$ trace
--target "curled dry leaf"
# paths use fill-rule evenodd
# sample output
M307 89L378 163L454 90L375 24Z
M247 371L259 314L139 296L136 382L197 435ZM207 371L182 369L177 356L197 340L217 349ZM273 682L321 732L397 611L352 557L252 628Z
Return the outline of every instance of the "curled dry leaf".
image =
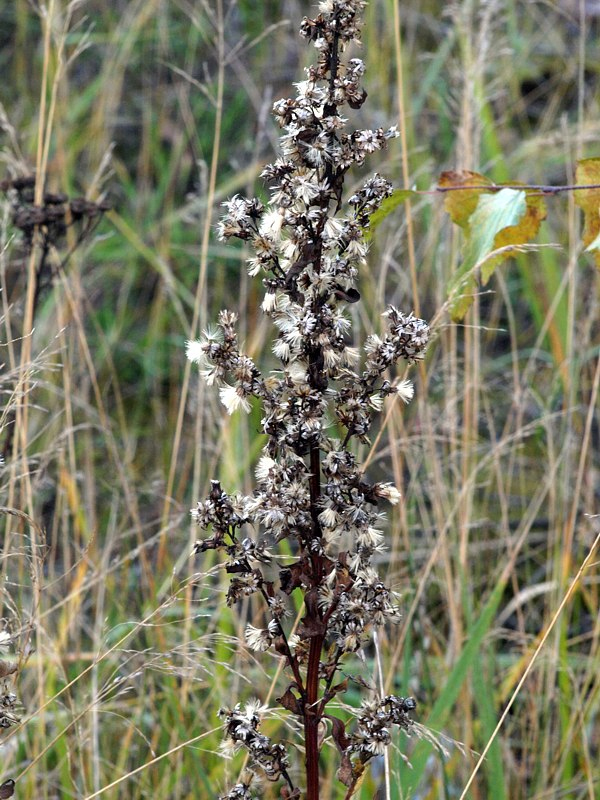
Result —
M292 691L292 685L290 685L282 696L275 699L282 707L298 716L303 717L304 715L302 704L299 698L294 695Z
M5 678L17 672L17 668L16 664L9 662L5 660L0 660L0 679Z

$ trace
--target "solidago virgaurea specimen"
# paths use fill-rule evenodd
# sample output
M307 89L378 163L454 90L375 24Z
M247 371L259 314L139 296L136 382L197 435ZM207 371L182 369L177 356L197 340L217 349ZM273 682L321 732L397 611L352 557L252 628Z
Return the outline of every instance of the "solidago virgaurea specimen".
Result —
M229 605L256 594L265 605L265 628L246 627L246 645L256 651L274 650L284 660L290 682L278 703L299 720L304 732L304 764L301 770L283 746L260 732L261 708L258 702L222 710L226 740L249 751L252 772L222 797L250 800L261 777L281 782L281 797L319 799L319 752L325 735L331 735L342 757L338 774L350 797L367 763L390 743L393 723L410 732L414 699L392 696L369 698L348 724L331 712L327 705L347 688L339 668L368 641L373 629L399 618L392 595L372 565L372 557L383 547L382 509L401 500L398 490L389 483L369 483L352 453L353 439L366 440L373 420L390 394L409 402L414 392L410 381L394 381L390 368L401 358L411 364L424 356L430 330L424 321L389 306L384 336L368 335L362 352L352 346L351 324L345 306L361 299L354 285L367 253L365 237L371 215L392 192L390 183L376 173L348 199L344 194L345 173L397 135L395 128L347 132L344 105L357 110L367 98L361 82L365 67L360 58L342 59L349 42L358 40L363 1L329 0L320 3L318 17L303 20L300 33L317 48L317 64L308 68L295 98L276 101L273 112L282 130L281 156L262 173L271 190L270 204L237 196L225 203L226 214L219 226L219 237L246 240L254 252L248 263L250 275L261 276L265 291L262 308L275 324L273 352L282 366L265 377L251 358L240 351L234 312L221 311L216 328L187 345L187 353L209 385L216 384L227 412L249 411L253 400L262 406L262 430L268 439L256 469L256 487L251 496L229 495L217 481L193 514L199 526L210 533L196 544L196 553L218 548L226 553L225 569L231 576L227 599ZM300 625L294 631L288 602L292 593L301 593L305 607ZM277 560L278 569L265 570L283 539L291 540L292 557Z

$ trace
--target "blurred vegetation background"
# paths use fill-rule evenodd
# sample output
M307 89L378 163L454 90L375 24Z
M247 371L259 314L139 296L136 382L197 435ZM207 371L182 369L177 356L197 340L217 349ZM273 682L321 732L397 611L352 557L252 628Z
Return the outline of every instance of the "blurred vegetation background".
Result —
M202 385L184 359L184 342L210 324L223 306L240 312L241 341L264 369L271 364L268 327L260 315L261 285L245 274L245 250L217 242L213 232L221 201L237 192L267 197L257 175L277 153L278 133L269 113L274 99L290 95L314 54L295 33L303 15L316 13L313 4L296 0L79 0L11 0L0 5L0 179L37 173L48 191L111 201L113 207L78 247L71 228L35 277L41 254L30 256L3 201L0 250L2 328L1 615L15 642L23 723L0 736L0 780L16 778L19 798L215 798L236 780L242 761L221 758L218 707L257 695L273 707L264 730L288 741L301 762L300 741L274 700L285 684L277 662L254 658L236 638L258 609L225 608L227 579L208 556L193 560L189 510L217 476L227 490L250 490L261 444L259 407L249 416L225 417L215 390ZM600 341L598 272L581 245L581 221L572 193L551 198L539 248L503 265L461 325L451 325L444 310L448 283L460 261L461 239L434 193L399 209L377 231L361 286L363 302L351 308L358 338L378 329L387 302L435 321L435 340L423 369L412 371L417 396L409 408L390 408L373 446L360 453L370 477L395 481L405 500L389 519L389 548L382 570L402 597L403 621L348 671L378 683L378 659L386 689L418 698L418 721L435 732L441 747L399 737L390 754L393 798L457 798L527 666L532 668L467 796L482 799L600 798L600 636L598 560L584 573L558 620L552 620L597 533L600 496L598 399ZM571 183L577 158L599 155L600 8L593 2L373 0L367 5L362 48L368 102L349 119L353 128L399 125L403 136L348 179L347 194L375 169L401 186L432 189L443 169L475 169L500 182ZM333 743L323 750L324 798L343 798ZM360 798L372 798L383 781L383 763L362 784ZM343 702L358 705L359 691L351 688ZM532 664L535 649L552 624L550 635Z

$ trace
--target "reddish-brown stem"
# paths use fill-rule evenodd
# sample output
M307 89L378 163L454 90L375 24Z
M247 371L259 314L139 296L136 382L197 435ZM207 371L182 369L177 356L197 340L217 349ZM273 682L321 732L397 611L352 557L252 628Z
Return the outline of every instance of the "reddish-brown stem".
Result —
M306 800L319 800L319 756L318 737L320 716L318 712L319 688L319 667L324 638L323 636L316 636L311 639L307 671L305 715L304 721L305 737L307 788Z
M331 697L327 698L329 693L338 668L340 659L343 654L343 650L339 650L335 658L334 669L331 670L323 691L319 707L319 715L324 715L326 706Z
M319 800L320 796L319 748L318 733L323 711L319 694L319 677L321 656L325 637L325 633L319 633L311 637L309 652L305 687L304 708L304 724L306 763L306 800ZM319 521L321 490L320 446L318 440L312 443L310 450L310 499L312 522L312 541L320 541L322 533ZM323 373L323 359L322 348L320 347L310 354L309 369L310 380L314 387L322 391L328 380ZM322 583L325 565L323 556L308 543L312 568L312 589L318 590ZM339 41L336 33L333 43L329 66L330 78L330 93L333 93L339 65L338 52ZM317 271L320 271L321 245L311 259ZM324 110L325 115L335 116L337 112L335 104L327 104ZM331 184L333 177L332 165L328 164L325 171L325 178ZM312 614L318 617L319 622L323 623L323 616L318 607L311 604ZM324 219L316 236L320 242L324 224Z
M324 639L324 634L312 636L310 643L305 689L304 720L307 789L306 800L319 800L319 757L318 734L320 718L319 695L319 668ZM321 535L318 513L320 493L320 450L318 443L311 446L310 457L311 470L310 487L311 511L313 519L313 539L319 539ZM311 556L313 587L318 588L322 580L323 568L323 557L314 552ZM315 613L321 616L317 608Z

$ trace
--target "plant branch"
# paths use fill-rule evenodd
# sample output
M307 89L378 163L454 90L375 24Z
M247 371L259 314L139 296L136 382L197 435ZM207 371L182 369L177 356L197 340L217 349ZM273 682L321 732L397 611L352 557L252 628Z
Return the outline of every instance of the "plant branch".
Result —
M503 189L509 189L536 192L545 195L555 195L564 192L571 191L600 190L600 184L576 184L558 185L530 184L505 184L501 185L495 184L474 184L472 185L450 186L445 187L437 186L432 190L415 190L415 194L425 195L442 194L451 192L470 191L486 191L490 192L499 191Z

